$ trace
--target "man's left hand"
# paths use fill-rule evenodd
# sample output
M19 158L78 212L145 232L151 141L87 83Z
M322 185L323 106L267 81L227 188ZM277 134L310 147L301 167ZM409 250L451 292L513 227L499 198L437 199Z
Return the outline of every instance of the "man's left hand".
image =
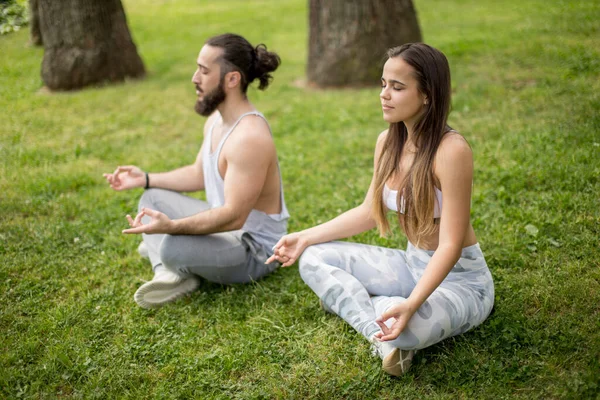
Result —
M129 214L126 217L131 228L123 230L122 233L127 234L139 234L143 233L148 234L155 234L159 233L166 234L172 233L173 225L173 221L166 215L158 211L147 208L143 208L136 216L134 220ZM146 224L142 223L142 218L147 215L151 218L150 222Z

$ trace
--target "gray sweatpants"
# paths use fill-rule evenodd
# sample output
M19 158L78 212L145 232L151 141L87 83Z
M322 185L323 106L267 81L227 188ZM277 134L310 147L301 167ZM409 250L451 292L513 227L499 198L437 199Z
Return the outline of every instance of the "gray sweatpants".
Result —
M204 235L143 234L143 240L148 248L149 256L153 269L162 264L167 268L183 276L196 275L209 281L223 284L244 283L256 280L274 271L280 265L276 263L265 265L264 263L272 252L270 248L255 241L249 233L241 230ZM162 189L149 189L144 192L139 203L139 210L144 207L162 212L172 219L180 219L210 209L208 203L176 192ZM147 224L151 219L147 216L142 221Z
M299 272L304 281L319 297L327 308L338 315L369 340L380 329L374 320L393 305L403 302L409 297L417 282L422 276L434 252L418 249L409 243L406 251L347 242L332 242L307 247L299 261ZM490 313L494 302L494 286L492 278L479 245L475 244L463 249L460 259L444 280L414 314L406 327L396 339L389 342L395 347L407 350L424 348L447 338L464 332L482 323ZM389 326L392 321L385 321Z

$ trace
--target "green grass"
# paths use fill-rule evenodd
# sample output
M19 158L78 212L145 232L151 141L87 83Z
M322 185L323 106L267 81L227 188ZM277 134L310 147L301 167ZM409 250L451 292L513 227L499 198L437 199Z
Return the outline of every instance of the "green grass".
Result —
M596 1L532 1L415 0L425 41L444 51L452 66L454 94L450 123L467 137L476 156L472 220L496 282L496 310L482 326L419 352L408 375L397 379L381 373L379 360L370 356L367 343L338 318L322 313L314 294L302 282L295 268L283 269L253 285L226 287L206 283L191 296L156 311L141 310L131 299L135 289L151 275L149 265L134 252L140 238L121 235L125 214L133 211L141 192L113 193L100 176L119 164L131 163L156 172L192 162L202 139L202 119L193 113L194 91L190 82L196 55L206 36L233 30L280 53L283 63L266 93L251 90L251 99L272 123L281 162L292 231L306 228L360 203L370 179L373 147L378 133L385 128L378 105L378 89L319 91L299 89L293 82L303 78L307 49L306 0L220 2L125 0L130 28L149 72L146 80L52 95L39 91L42 50L28 46L26 30L0 38L0 398L337 398L356 399L435 398L600 398L600 211L600 7ZM406 240L398 233L384 240L371 231L354 239L364 243L404 247Z

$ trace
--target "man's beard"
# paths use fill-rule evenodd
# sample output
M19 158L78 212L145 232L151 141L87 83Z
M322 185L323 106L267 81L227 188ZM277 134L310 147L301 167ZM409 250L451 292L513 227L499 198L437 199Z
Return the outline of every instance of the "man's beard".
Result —
M226 95L223 86L223 79L221 79L218 86L212 91L206 94L203 98L203 100L197 100L195 106L195 111L199 114L203 116L208 116L212 114L217 108L225 99Z

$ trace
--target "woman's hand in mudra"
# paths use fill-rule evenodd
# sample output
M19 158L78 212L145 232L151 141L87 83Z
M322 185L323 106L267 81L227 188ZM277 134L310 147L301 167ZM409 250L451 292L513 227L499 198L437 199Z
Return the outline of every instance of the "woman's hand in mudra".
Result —
M266 260L265 264L268 264L274 261L280 262L283 267L288 267L295 263L305 249L308 245L307 240L299 233L293 233L282 237L274 247L273 249L274 253L270 258Z
M380 327L382 331L375 334L376 338L381 341L387 341L396 339L401 334L416 311L407 300L405 302L389 307L383 314L376 319L376 322ZM391 318L395 319L390 328L384 323Z

